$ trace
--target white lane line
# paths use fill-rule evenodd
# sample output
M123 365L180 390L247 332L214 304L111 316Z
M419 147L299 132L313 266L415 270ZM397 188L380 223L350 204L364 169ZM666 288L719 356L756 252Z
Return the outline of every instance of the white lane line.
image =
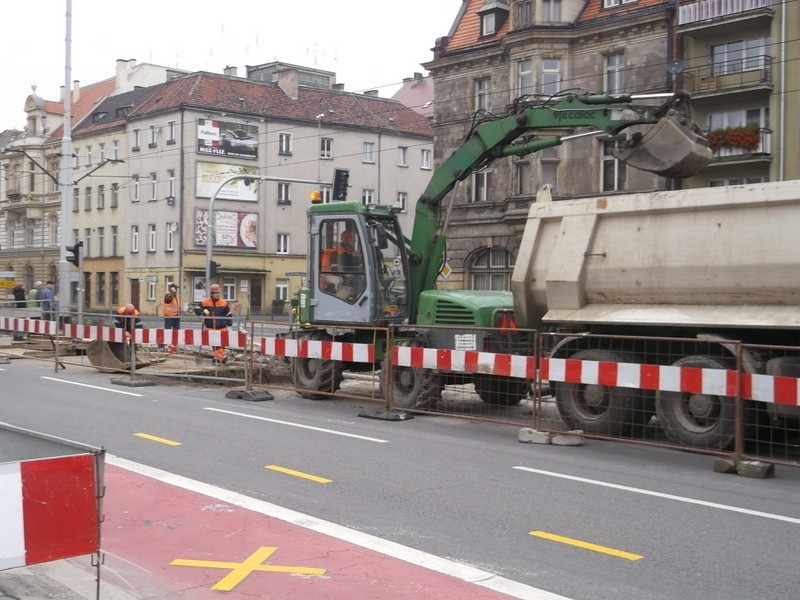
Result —
M290 422L268 418L260 416L209 407L205 407L204 410L212 411L264 421L326 433L368 441L379 443L389 443L389 440L369 437L333 430L321 428Z
M237 493L112 455L106 454L107 463L156 480L197 493L313 531L320 533L405 562L520 599L527 600L571 600L566 597L495 575L490 572L459 563L324 520Z
M697 505L776 520L794 524L800 524L800 518L796 518L711 502L680 496L621 485L537 469L521 466L515 466L514 469L564 479L645 495Z
M141 397L144 395L136 393L119 390L77 382L55 378L45 376L41 378L43 379L61 383L65 383L78 386L85 387L98 390L111 392L119 394L133 396L137 397Z

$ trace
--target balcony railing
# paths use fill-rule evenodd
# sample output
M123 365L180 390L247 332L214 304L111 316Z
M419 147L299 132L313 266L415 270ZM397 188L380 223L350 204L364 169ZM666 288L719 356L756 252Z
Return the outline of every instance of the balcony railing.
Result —
M702 21L718 19L760 9L766 9L772 6L773 0L701 0L680 5L679 10L679 25L685 25Z
M715 63L686 69L682 74L683 78L683 88L691 94L703 94L738 90L755 87L772 87L772 58L766 54L742 59Z

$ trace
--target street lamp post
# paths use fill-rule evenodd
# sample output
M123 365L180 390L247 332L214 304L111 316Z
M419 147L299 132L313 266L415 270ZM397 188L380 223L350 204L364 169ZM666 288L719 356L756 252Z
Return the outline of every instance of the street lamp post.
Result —
M318 132L317 155L317 182L320 183L321 181L321 121L325 114L326 113L319 113L315 118L318 123Z

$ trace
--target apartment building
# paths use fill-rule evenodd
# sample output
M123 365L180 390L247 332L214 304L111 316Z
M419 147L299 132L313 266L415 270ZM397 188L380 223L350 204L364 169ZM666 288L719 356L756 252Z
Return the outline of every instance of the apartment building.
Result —
M798 56L798 3L777 3L770 0L704 0L677 3L658 0L464 0L447 35L436 41L433 60L425 64L435 82L435 162L440 164L462 140L476 114L503 114L508 103L525 94L544 98L572 92L657 93L685 88L693 94L692 117L717 140L713 163L692 178L675 182L627 167L609 154L616 141L606 136L578 140L525 157L500 159L456 188L448 200L454 204L448 234L448 263L452 271L443 286L473 289L510 289L510 277L529 205L541 184L551 184L556 199L586 196L794 178L800 177L797 153L790 148L798 123L784 117L798 107L798 70L790 67ZM564 136L575 131L553 131Z

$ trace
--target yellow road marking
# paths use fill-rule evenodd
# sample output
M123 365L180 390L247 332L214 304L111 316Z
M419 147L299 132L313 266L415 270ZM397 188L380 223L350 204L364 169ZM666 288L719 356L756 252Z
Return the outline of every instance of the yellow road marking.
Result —
M275 465L269 465L264 467L268 469L286 474L295 476L317 482L318 483L331 483L332 480L316 476L293 470L282 467Z
M172 446L178 446L182 445L181 443L163 438L158 437L143 433L135 433L134 435L142 438Z
M623 551L582 541L575 539L561 536L541 531L531 531L530 535L590 550L633 561L642 559L644 556Z
M261 547L241 563L203 560L177 559L172 561L169 565L227 569L232 571L213 586L212 590L230 591L250 574L256 571L265 572L293 573L307 575L323 575L327 569L268 565L261 564L276 551L278 547Z

